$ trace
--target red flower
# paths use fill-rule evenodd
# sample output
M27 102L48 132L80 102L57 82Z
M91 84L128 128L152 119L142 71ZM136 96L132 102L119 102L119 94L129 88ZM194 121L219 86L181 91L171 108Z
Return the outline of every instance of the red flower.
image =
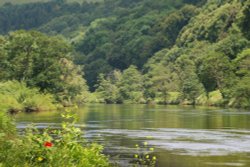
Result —
M46 141L44 144L45 147L49 148L53 146L53 143L51 142Z

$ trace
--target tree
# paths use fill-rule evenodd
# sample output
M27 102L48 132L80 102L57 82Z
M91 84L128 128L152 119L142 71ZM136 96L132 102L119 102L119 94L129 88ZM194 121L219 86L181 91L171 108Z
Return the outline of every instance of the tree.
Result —
M234 87L233 94L233 100L230 105L234 107L238 107L249 108L250 106L250 76L249 74L240 79Z
M249 75L250 71L250 49L246 49L244 50L239 54L238 55L236 59L234 61L235 68L237 69L236 74L237 76L241 78L245 76Z
M244 35L247 39L250 39L250 34L249 30L250 26L250 2L248 1L247 1L245 6L244 7L243 14L241 18L241 21L239 25Z
M86 102L89 95L88 88L87 84L84 78L83 79L84 75L82 71L82 67L80 66L75 65L73 62L65 58L63 59L61 59L60 62L62 66L63 71L62 72L61 78L60 78L65 85L64 90L63 92L60 92L60 95L61 101L65 101L70 104L72 104L73 100L75 102L81 103Z
M181 82L181 91L183 99L189 100L194 105L196 105L196 100L203 92L204 94L204 88L199 79L196 73L196 68L194 63L187 55L183 55L177 59L176 62L177 66L176 66Z
M183 96L184 99L191 100L192 104L195 105L196 105L196 100L204 91L203 85L200 82L196 74L194 73L189 73L187 77L183 78L182 85L181 89Z
M127 100L133 102L139 102L143 100L143 77L141 73L138 70L136 66L131 65L128 69L124 70L122 76L121 80L119 84L119 88L122 99Z
M236 73L237 77L237 82L232 88L233 93L232 94L232 98L231 105L235 107L243 107L245 108L250 107L250 65L250 49L247 49L241 52L234 61L235 67L237 69Z
M0 64L0 80L1 80L7 77L8 74L9 76L9 73L5 70L4 70L9 64L7 57L7 54L5 49L4 48L4 47L6 43L6 41L4 37L0 36L0 61L1 59Z
M159 98L160 100L163 104L167 104L167 100L169 95L169 92L177 92L179 88L179 80L177 75L175 71L172 63L170 63L166 66L162 64L156 64L149 72L146 76L147 76L148 84L149 84L146 91L148 92L148 91L152 92L153 96L152 98Z
M96 86L97 86L96 92L100 97L101 98L106 102L104 103L115 103L120 102L119 99L119 90L116 85L112 83L111 79L109 78L106 79L104 75L105 74L100 74L98 78L97 84L98 83Z
M178 38L179 33L184 26L188 24L189 20L198 13L198 11L196 7L191 5L186 5L179 10L175 11L169 15L164 18L160 23L158 27L153 27L158 29L158 31L162 31L164 35L165 37L166 35L168 45L171 46L175 43L177 36Z
M226 94L222 92L227 88L231 86L233 84L235 77L233 71L233 67L228 57L226 56L222 53L216 52L211 52L213 53L209 53L209 55L203 59L202 65L200 66L199 73L201 80L205 87L208 93L209 92L218 89L221 91L223 96L224 96L225 98Z
M76 95L81 93L87 90L87 87L83 78L82 77L79 67L76 67L72 62L71 48L69 44L63 39L58 37L50 37L41 33L34 31L17 31L11 33L7 36L3 45L0 49L4 49L3 56L5 61L1 61L0 65L0 69L2 77L1 80L17 80L21 82L25 82L30 87L38 87L41 91L45 92L49 92L58 96L67 94L69 99L73 99Z
M218 52L222 53L229 57L231 59L235 59L238 54L244 49L249 46L250 43L249 42L246 38L241 35L243 34L239 34L233 33L235 34L228 34L228 36L221 40L219 42L215 44L215 51Z

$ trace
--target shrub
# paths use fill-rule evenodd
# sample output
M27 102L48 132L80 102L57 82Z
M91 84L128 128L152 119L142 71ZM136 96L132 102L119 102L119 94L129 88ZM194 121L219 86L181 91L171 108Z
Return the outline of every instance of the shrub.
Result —
M102 149L102 146L95 144L89 144L83 139L82 135L82 131L78 128L74 128L75 118L71 111L66 110L65 114L62 114L63 117L74 121L66 121L62 123L61 129L54 129L48 128L41 131L36 128L33 125L26 129L24 135L15 138L10 140L6 140L0 137L0 160L2 167L9 166L30 166L34 167L39 166L59 167L63 166L86 167L104 167L109 166L108 159L101 153Z
M15 81L6 81L8 82L4 82L0 83L0 100L1 108L3 108L7 110L15 112L20 111L35 111L48 110L52 110L56 109L56 106L54 102L53 96L49 94L41 94L37 88L27 88L26 84Z
M0 111L0 139L8 136L11 135L15 134L15 127L12 121L11 122L11 118L5 113L7 112Z

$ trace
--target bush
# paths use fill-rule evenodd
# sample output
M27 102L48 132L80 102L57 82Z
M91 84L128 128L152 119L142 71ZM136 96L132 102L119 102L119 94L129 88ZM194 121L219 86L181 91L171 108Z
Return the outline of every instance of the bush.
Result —
M56 109L56 106L54 102L53 96L49 94L41 94L37 88L27 88L26 84L15 81L6 81L8 82L4 82L0 83L0 107L7 110L14 112L23 111L37 111L48 110L52 110Z
M250 108L250 84L249 86L250 79L250 75L248 76L246 76L239 80L235 87L235 90L233 92L233 97L230 101L229 104L230 107L245 108Z
M66 121L62 123L61 129L52 129L48 128L41 131L33 126L27 128L24 135L18 136L14 139L6 140L0 136L0 162L1 162L0 166L6 167L9 166L33 166L31 167L42 166L59 167L63 166L86 167L104 167L109 166L108 159L101 153L102 149L102 146L95 144L89 144L83 139L81 130L79 128L75 128L74 125L75 121L70 122ZM61 114L64 118L71 119L75 120L73 115L70 110L66 110L65 114Z
M11 135L15 134L15 127L11 120L11 118L5 113L7 112L0 111L0 138L3 138L8 136Z

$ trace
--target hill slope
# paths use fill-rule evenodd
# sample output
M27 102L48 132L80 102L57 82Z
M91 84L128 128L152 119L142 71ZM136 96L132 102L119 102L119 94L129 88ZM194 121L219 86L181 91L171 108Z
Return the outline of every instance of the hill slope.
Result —
M202 7L199 13L191 19L189 23L181 30L176 41L175 46L170 49L165 49L155 54L144 67L147 72L146 74L148 82L149 98L153 98L161 93L163 88L169 92L177 92L181 93L182 98L187 99L193 102L213 104L213 93L219 91L216 96L221 96L221 101L216 102L222 104L227 104L231 106L249 106L250 86L245 82L250 82L250 54L249 50L250 46L249 37L249 12L250 2L231 1L229 0L219 4L215 1L210 1Z
M75 63L83 65L86 78L92 91L96 90L99 95L107 102L122 102L128 100L137 101L156 101L160 103L177 103L240 106L249 106L250 89L248 84L250 76L249 61L250 35L249 31L250 27L250 0L226 0L222 1L214 0L182 0L178 1L172 0L119 0L106 0L98 3L66 3L62 1L57 1L42 3L30 3L22 5L7 5L0 8L0 32L4 34L16 29L34 29L52 35L62 35L70 41L75 50Z
M94 3L86 3L81 4L75 3L65 3L62 1L56 1L44 3L32 3L21 5L11 5L0 8L1 15L0 18L0 33L7 33L8 31L20 29L36 29L51 35L62 34L74 43L76 49L80 54L76 60L76 63L85 65L86 78L92 89L96 83L97 77L101 72L106 73L115 68L123 70L129 67L129 65L133 64L141 68L147 60L150 57L156 52L165 47L169 47L173 45L177 36L179 31L187 24L189 20L196 12L196 6L188 6L175 13L172 13L186 4L199 4L203 1L189 0L183 0L179 1L169 0L155 0L152 4L152 0L105 0L104 2ZM100 66L99 70L95 66ZM175 20L176 17L181 20Z

